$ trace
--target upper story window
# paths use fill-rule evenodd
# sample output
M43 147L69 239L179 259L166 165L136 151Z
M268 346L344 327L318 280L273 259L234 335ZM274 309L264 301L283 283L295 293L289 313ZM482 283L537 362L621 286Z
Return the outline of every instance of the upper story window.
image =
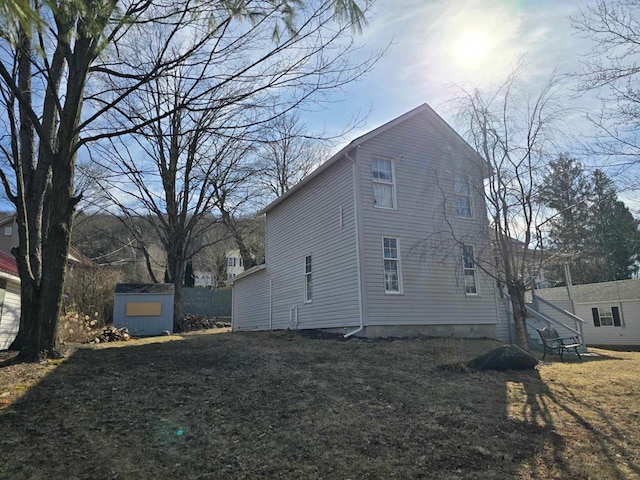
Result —
M304 287L305 295L304 300L307 304L312 301L312 259L311 255L307 255L309 256L305 256L305 266Z
M392 161L384 159L374 158L372 161L372 175L374 199L374 207L396 209L395 188L395 183L394 166Z
M391 237L383 237L383 262L385 293L402 293L401 272L398 239Z
M236 258L234 257L227 257L227 266L230 267L235 267L236 265Z
M462 245L463 269L463 277L465 292L468 295L478 295L477 278L477 272L473 246L469 245Z
M456 214L458 217L467 218L472 218L473 212L472 213L471 190L471 185L468 177L464 175L456 175L454 179L454 191Z
M595 327L606 326L621 326L621 320L619 308L615 306L611 307L596 307L592 308L592 314Z

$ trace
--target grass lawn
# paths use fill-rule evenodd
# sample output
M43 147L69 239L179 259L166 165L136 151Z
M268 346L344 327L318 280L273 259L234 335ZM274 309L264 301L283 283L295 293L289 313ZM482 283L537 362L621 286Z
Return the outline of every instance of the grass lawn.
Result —
M290 332L182 336L79 348L67 361L36 365L13 365L9 359L0 364L0 478L5 479L331 479L392 478L477 479L611 479L640 478L640 353L594 350L598 355L560 363L556 356L533 372L473 372L455 366L496 346L496 341L419 339L390 341L338 340Z

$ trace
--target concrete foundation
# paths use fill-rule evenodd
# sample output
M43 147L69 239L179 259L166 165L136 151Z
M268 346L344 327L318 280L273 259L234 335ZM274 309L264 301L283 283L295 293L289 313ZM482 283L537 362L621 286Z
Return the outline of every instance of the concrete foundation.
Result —
M440 325L396 325L374 326L365 326L363 330L353 335L358 337L371 338L410 337L423 336L449 338L496 338L496 326L493 324L484 325L472 324L463 324L451 325L444 324ZM328 331L344 334L352 332L357 328L326 329Z

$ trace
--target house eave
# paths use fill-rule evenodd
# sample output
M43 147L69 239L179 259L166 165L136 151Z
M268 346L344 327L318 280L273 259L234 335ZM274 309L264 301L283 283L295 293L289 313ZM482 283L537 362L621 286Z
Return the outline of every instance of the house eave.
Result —
M259 265L258 265L251 268L237 275L232 279L228 282L233 286L234 282L238 280L246 277L258 272L266 269L266 264L264 263Z

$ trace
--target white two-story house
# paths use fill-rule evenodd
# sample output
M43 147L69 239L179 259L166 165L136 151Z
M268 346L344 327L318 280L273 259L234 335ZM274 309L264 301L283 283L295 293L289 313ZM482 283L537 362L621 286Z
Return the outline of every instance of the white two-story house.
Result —
M233 278L233 327L234 331L284 329L331 329L350 334L373 336L411 335L503 337L508 334L503 303L499 301L494 281L480 269L477 260L490 254L487 217L482 188L489 167L467 143L426 103L353 141L284 195L266 207L266 262Z

